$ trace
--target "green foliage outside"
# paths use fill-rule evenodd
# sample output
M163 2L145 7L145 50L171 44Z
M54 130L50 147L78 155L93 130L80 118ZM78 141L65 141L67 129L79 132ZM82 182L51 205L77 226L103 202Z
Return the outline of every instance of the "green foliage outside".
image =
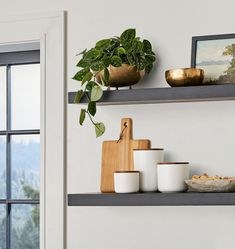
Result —
M81 109L79 122L82 126L87 116L94 126L97 138L105 132L105 125L100 122L94 122L93 119L96 113L96 102L100 100L103 94L103 86L109 87L109 66L119 67L123 64L127 64L136 67L137 71L145 70L146 73L150 73L156 58L155 53L153 52L151 43L147 40L142 40L136 36L136 29L126 29L120 36L112 37L114 38L103 39L97 42L94 47L89 50L86 49L80 53L82 57L76 65L81 69L74 75L73 79L81 83L81 89L76 94L74 101L75 103L79 103L84 95L88 98L88 105L86 109ZM101 84L97 82L95 77L96 73L102 71L103 69L103 76ZM90 91L90 95L86 94Z
M230 61L230 65L228 69L224 72L225 74L218 79L225 81L224 80L228 79L226 80L230 79L230 82L232 82L232 80L235 80L235 44L231 44L226 47L224 52L223 53L224 56L232 56L232 60Z
M30 215L27 215L27 219L25 220L14 220L14 224L12 224L12 229L11 233L12 235L11 239L12 243L12 249L39 249L39 205L32 205L32 207ZM6 249L6 218L3 218L0 224L0 249ZM30 199L39 199L39 191L32 188L32 187L25 185L23 188L26 197ZM17 208L20 208L20 205L17 205ZM21 224L23 225L19 225L19 223ZM24 207L26 206L25 204ZM26 205L29 206L31 205Z

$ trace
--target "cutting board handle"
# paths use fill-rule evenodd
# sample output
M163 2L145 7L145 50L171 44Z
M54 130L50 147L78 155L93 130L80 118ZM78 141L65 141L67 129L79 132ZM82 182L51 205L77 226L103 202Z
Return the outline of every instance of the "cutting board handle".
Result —
M129 140L133 139L133 128L132 119L130 118L123 118L121 121L121 135L122 133L121 139L122 141Z

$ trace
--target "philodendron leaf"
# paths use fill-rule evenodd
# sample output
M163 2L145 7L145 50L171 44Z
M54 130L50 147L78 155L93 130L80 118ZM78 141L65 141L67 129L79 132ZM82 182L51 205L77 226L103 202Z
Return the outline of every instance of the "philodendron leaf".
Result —
M110 74L109 75L109 71L106 67L104 70L104 82L107 83L108 83Z
M152 63L156 60L156 57L153 55L146 55L145 58L147 63L151 64Z
M105 125L102 123L95 123L95 127L96 137L99 137L103 135L105 131Z
M80 125L83 125L84 119L85 121L86 114L86 110L85 109L82 109L81 108L79 121Z
M84 93L83 90L81 90L77 91L77 92L74 99L74 103L80 103L80 101Z
M91 72L89 72L83 77L82 82L83 85L85 82L90 81L93 75Z
M148 53L150 53L152 51L152 47L151 43L147 40L143 40L143 52Z
M130 65L134 65L135 63L135 59L134 61L133 55L129 54L127 54L127 59Z
M103 93L103 91L101 87L97 85L94 85L91 91L91 101L97 101L102 97Z
M89 63L82 58L77 64L76 66L78 67L85 68L89 67Z
M145 69L146 73L150 73L151 69L152 71L153 65L152 63L147 65L146 64Z
M98 41L96 44L96 48L100 48L98 49L102 48L100 49L105 49L109 47L111 40L109 39L105 39Z
M97 71L97 72L101 71L104 67L104 65L102 61L98 61L93 63L92 62L91 66L90 66L93 71Z
M118 67L122 65L122 61L120 57L115 55L113 57L112 55L111 61L111 65L115 66L113 67Z
M126 52L126 51L123 47L119 47L121 48L118 48L118 53L121 54L125 54Z
M133 39L134 41L134 39L136 35L136 30L134 29L128 29L126 30L122 33L120 38L122 43L124 44L127 43L131 42Z
M90 72L90 69L89 68L85 68L81 70L74 75L73 79L78 81L82 81L84 76L89 72Z
M102 60L102 61L105 67L106 66L107 67L111 64L111 60L109 56L105 56Z
M88 106L88 110L91 115L94 116L96 113L96 102L89 102Z
M84 60L89 61L93 61L97 59L101 56L101 51L95 48L92 48L92 49L85 53L84 56Z
M93 86L97 83L93 81L89 81L86 85L86 90L91 91L93 87Z

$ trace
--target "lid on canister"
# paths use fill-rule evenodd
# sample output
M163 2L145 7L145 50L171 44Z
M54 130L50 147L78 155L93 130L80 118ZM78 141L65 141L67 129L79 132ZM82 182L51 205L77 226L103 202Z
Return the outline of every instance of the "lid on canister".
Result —
M140 171L115 171L115 173L140 173Z
M162 148L148 148L146 149L133 149L133 151L146 151L159 150L165 150Z
M175 165L180 164L189 164L189 162L160 162L157 164L162 165L163 165L172 164L170 165L177 164Z

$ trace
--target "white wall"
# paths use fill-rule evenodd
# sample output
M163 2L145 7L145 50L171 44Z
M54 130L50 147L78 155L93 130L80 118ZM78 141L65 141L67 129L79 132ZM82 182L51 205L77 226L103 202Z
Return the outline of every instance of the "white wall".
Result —
M225 102L191 103L99 107L97 120L105 122L107 127L106 135L99 139L95 138L93 128L86 122L86 128L81 128L78 123L79 106L72 105L68 106L68 193L99 191L101 146L102 140L118 138L120 118L125 117L132 117L134 121L134 138L151 138L153 146L160 146L165 148L168 160L185 160L190 161L194 172L208 172L212 174L235 175L235 161L234 157L235 139L235 101ZM79 84L70 79L76 71L75 63L79 59L74 56L80 51L93 45L96 40L108 36L117 35L126 28L135 27L139 35L148 39L152 42L158 56L158 65L151 75L142 82L138 87L153 87L166 86L164 78L164 71L169 68L190 66L191 36L198 35L229 33L235 33L234 22L234 14L235 2L231 0L218 1L214 0L184 0L172 1L168 0L160 1L153 0L143 1L138 0L114 1L109 0L89 1L67 0L43 0L37 1L27 0L1 1L0 15L17 14L31 12L63 9L68 11L68 90L76 90ZM154 248L171 249L205 249L234 248L235 207L88 207L68 207L68 249L150 249Z

